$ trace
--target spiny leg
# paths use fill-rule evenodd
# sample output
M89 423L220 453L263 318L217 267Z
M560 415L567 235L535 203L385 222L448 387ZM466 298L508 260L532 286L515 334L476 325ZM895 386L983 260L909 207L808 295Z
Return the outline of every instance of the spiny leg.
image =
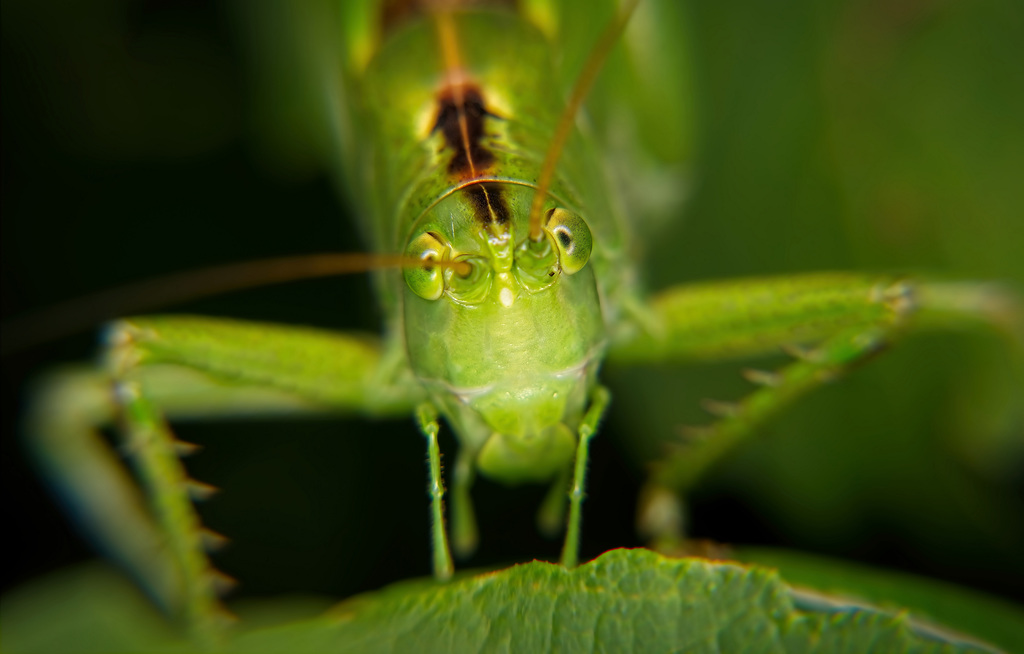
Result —
M429 403L423 403L416 410L417 421L420 429L428 441L429 473L428 491L431 497L433 553L433 571L436 578L442 581L450 579L454 570L445 527L443 500L444 490L441 470L440 451L437 439L439 428L437 410Z
M581 522L581 512L584 495L585 478L588 455L589 440L596 432L598 424L610 401L610 392L604 386L598 386L593 392L590 405L579 427L577 450L574 467L572 488L569 495L570 509L566 536L561 557L562 566L573 568L577 565Z
M218 582L224 578L212 567L204 549L205 532L189 497L210 488L189 479L175 451L178 445L165 420L163 409L180 414L314 412L342 409L372 410L374 404L363 399L378 371L374 364L378 352L359 339L309 330L184 317L156 318L119 322L112 331L110 358L126 441L177 573L180 590L180 611L198 643L208 647L216 646L224 611L218 600ZM167 365L200 374L202 379L168 380ZM325 382L333 382L330 389L324 389Z
M185 316L140 318L119 322L111 329L110 372L82 371L56 374L45 380L34 400L26 426L31 447L53 485L68 502L94 538L137 576L164 607L185 617L201 646L215 645L221 612L215 595L217 577L201 548L208 533L200 527L189 499L189 490L203 487L188 480L174 450L184 445L175 441L163 416L195 418L357 412L373 415L408 413L423 396L406 371L382 369L380 349L366 338L308 329ZM96 431L121 416L127 447L149 499L148 512L137 485Z
M705 401L704 408L719 418L709 426L685 429L683 443L675 447L665 459L654 464L650 478L641 494L646 503L657 497L658 506L646 505L641 507L639 519L641 532L651 537L656 548L663 551L673 551L682 545L682 508L678 499L692 488L703 473L757 432L758 428L813 390L837 378L850 366L878 351L885 343L885 330L852 328L836 335L813 350L792 350L799 359L775 372L746 370L743 376L760 387L736 403Z
M668 546L681 542L681 533L666 533L681 526L681 504L665 501L685 493L703 472L753 434L760 425L815 388L831 380L912 329L949 329L982 324L1005 329L1018 344L1022 343L1020 306L1014 294L991 284L932 283L875 275L823 273L779 278L740 280L690 285L667 290L653 300L644 324L654 323L656 328L627 339L611 352L611 359L633 363L723 359L760 354L783 348L796 356L796 361L775 372L747 371L745 377L760 387L738 403L706 401L704 407L720 419L710 426L688 430L688 441L658 464L641 498L656 498L640 509L641 530Z
M188 479L177 452L186 445L175 440L159 412L140 390L136 376L141 370L127 371L124 376L85 368L58 371L43 380L30 408L26 429L30 449L50 484L86 534L106 553L128 570L160 606L183 623L197 643L207 649L217 646L227 614L217 599L218 581L224 578L212 568L203 547L210 543L190 500L190 489L204 486ZM98 428L120 422L121 450L136 470L133 477ZM165 370L147 370L145 376L159 387L169 388L175 385L177 375Z
M794 362L775 372L755 370L746 370L743 375L759 388L739 401L732 403L704 400L704 408L718 419L706 427L686 428L684 436L686 441L678 452L655 465L651 482L685 492L694 485L700 474L756 432L757 428L817 387L834 380L853 365L879 351L887 344L888 329L881 327L854 327L842 331L813 349L788 348L797 357Z
M204 549L201 521L192 503L189 486L203 488L190 480L176 452L176 441L162 416L142 394L137 382L122 380L117 383L117 396L122 409L126 445L151 502L153 512L166 540L170 555L178 571L183 617L196 641L207 648L216 647L220 640L221 623L226 612L219 602L216 584L218 577Z
M42 476L81 531L105 554L125 567L145 590L165 611L174 612L181 606L181 590L177 573L167 554L166 541L149 510L146 499L120 458L98 429L113 422L118 411L111 378L106 372L83 366L52 371L35 382L24 426L26 448Z
M654 470L652 481L683 493L693 486L703 472L756 432L759 427L813 390L834 380L890 345L908 331L919 329L953 329L982 324L1000 329L1019 347L1023 346L1021 317L1013 296L989 284L922 283L901 280L870 293L872 302L891 312L874 317L873 321L841 329L812 348L781 342L782 349L796 359L776 372L746 369L743 376L759 388L738 402L730 403L705 400L704 408L719 419L711 426L687 429L688 442ZM850 311L856 313L862 308L851 304Z

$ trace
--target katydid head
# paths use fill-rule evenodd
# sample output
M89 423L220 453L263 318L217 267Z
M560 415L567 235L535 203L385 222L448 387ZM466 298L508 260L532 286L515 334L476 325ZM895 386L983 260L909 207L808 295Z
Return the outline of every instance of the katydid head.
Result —
M532 189L524 185L489 183L472 186L451 193L416 220L405 251L406 257L436 262L440 265L405 269L404 312L406 339L411 367L457 432L464 446L477 453L479 470L504 482L547 480L572 460L577 429L605 342L605 329L594 274L587 265L593 241L584 218L564 207L551 207L546 213L541 239L530 239L528 218ZM466 266L442 265L456 261Z

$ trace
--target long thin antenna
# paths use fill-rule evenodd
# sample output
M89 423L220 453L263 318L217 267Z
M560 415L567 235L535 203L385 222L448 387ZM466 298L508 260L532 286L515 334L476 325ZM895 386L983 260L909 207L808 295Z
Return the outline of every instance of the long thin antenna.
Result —
M465 275L466 262L426 260L402 255L383 255L364 253L328 253L266 259L219 266L164 276L88 295L4 321L0 341L0 355L5 356L45 342L76 333L128 312L137 313L186 301L254 287L299 280L372 271L386 268L449 267Z
M568 102L559 120L537 182L537 190L533 198L530 211L530 238L535 241L541 239L541 213L544 201L551 184L555 169L579 109L591 88L608 55L623 32L639 0L627 0L599 38L588 58L573 88Z

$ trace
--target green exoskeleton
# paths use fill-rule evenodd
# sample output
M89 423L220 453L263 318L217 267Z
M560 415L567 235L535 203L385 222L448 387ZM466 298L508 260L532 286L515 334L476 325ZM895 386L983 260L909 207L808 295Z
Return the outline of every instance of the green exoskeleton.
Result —
M772 414L910 329L1008 319L1012 308L1003 293L984 285L920 282L900 276L830 273L686 285L646 296L637 283L632 205L620 198L585 114L576 115L564 144L553 144L581 67L563 48L578 17L558 6L526 1L519 7L430 7L389 13L369 4L346 3L341 16L308 29L341 28L328 56L312 45L308 54L337 143L333 145L345 187L365 218L361 226L373 251L424 262L376 272L385 325L381 343L342 333L187 316L138 317L111 325L103 369L52 378L33 406L31 426L39 460L94 533L168 605L183 613L201 638L217 632L216 584L189 492L204 491L186 478L167 419L192 416L347 413L371 416L414 415L428 445L435 576L444 580L452 574L448 530L457 554L472 551L478 540L469 490L477 473L501 482L550 484L538 521L546 531L567 530L561 562L576 565L588 446L611 399L598 377L606 358L621 365L734 358L791 348L797 360L778 371L748 373L759 388L741 403L708 407L722 416L685 455L667 458L653 474L643 520L655 537L668 541L679 536L674 493L686 490L695 476ZM140 502L137 484L94 431L111 423L120 424L149 505ZM437 436L445 423L460 442L445 484ZM626 94L619 107L630 111L641 94ZM549 181L542 181L546 161L558 158Z

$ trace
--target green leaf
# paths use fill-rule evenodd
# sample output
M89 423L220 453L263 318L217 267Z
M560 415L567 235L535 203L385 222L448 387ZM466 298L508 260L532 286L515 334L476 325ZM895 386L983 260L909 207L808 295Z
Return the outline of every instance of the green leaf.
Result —
M464 576L446 584L427 579L405 582L343 602L320 617L237 633L227 650L238 652L623 652L865 653L984 652L980 645L938 629L921 629L905 613L811 603L794 608L793 591L772 570L693 558L671 559L639 549L611 551L571 571L551 563L534 562L495 572ZM65 572L6 596L3 603L3 652L192 651L188 644L168 627L129 583L105 570L92 567ZM283 601L268 603L262 611L264 624L300 614L314 604Z
M923 619L983 638L1009 651L1024 651L1024 609L992 596L948 583L889 570L884 570L842 560L771 548L741 547L730 551L730 556L746 563L777 569L791 587L811 588L830 594L832 602L850 605L867 602L888 609L908 611L913 619ZM803 607L811 596L798 591L796 601L798 607Z
M572 571L543 561L524 564L503 571L460 579L444 585L431 582L405 583L343 603L321 619L250 633L236 642L237 651L428 652L621 652L625 651L744 652L959 652L982 651L967 644L939 640L938 634L917 634L906 617L866 609L795 611L789 590L773 571L696 559L668 559L646 550L614 550Z

